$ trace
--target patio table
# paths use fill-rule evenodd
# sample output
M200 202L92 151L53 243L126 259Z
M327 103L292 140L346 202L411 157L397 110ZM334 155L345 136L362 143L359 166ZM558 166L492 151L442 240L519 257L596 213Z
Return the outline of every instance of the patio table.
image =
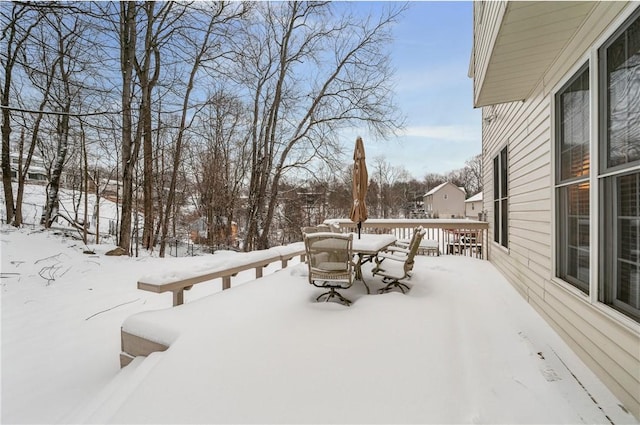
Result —
M361 234L359 239L357 234L354 234L352 245L352 250L354 254L358 256L358 260L355 265L355 276L356 280L360 280L365 285L368 294L370 294L370 290L362 274L362 264L373 261L379 252L385 249L396 242L397 238L393 235L387 234Z

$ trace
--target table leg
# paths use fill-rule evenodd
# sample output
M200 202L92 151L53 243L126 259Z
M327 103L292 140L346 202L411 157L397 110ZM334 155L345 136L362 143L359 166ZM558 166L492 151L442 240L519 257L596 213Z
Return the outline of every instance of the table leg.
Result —
M362 268L361 268L363 261L363 255L361 254L357 254L358 256L358 260L356 264L355 271L355 278L356 280L360 280L364 285L367 291L367 294L370 294L370 290L366 282L363 277Z

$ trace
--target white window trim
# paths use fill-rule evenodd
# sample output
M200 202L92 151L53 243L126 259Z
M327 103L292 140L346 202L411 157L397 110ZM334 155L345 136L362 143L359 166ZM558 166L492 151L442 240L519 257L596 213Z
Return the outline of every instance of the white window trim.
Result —
M591 304L599 303L598 299L599 289L599 210L600 210L598 177L599 173L599 138L598 134L599 126L598 104L599 94L599 85L598 81L599 73L597 48L591 47L589 54L589 77L590 90L589 94L590 130L590 173L589 177L590 191L590 220L589 224L590 228L590 267L589 300ZM602 43L595 44L600 46Z

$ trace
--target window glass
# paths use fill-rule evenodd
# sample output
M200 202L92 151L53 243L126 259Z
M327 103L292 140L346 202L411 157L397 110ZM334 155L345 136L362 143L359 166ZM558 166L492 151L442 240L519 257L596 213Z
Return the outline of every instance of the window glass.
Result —
M589 231L589 214L590 210L589 201L589 183L585 182L562 187L558 189L559 224L558 235L558 277L574 285L587 294L589 290Z
M555 101L556 109L556 197L557 201L556 222L556 275L584 292L589 294L590 266L590 203L589 192L590 157L589 70L586 64L556 95Z
M607 167L614 167L640 160L640 18L636 17L634 21L616 38L605 48L606 64L606 85L605 89L607 106L606 111L605 122L607 145Z
M493 161L494 191L494 241L500 243L500 215L501 215L499 198L500 188L499 158L500 157L496 156Z
M506 248L508 247L508 196L507 155L507 146L501 150L501 151L494 159L494 241L500 244Z
M620 177L617 181L617 208L618 212L617 219L618 224L616 258L618 269L616 284L616 300L636 310L640 309L640 241L639 237L640 221L640 173Z
M560 168L560 181L582 176L588 176L589 172L589 76L588 68L584 72L580 73L567 88L558 95L557 104L559 115L558 119Z

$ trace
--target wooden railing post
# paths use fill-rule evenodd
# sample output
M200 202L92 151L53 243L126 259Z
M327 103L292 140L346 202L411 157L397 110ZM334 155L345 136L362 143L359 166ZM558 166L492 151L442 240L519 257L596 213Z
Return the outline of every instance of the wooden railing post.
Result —
M182 305L184 301L184 289L180 289L178 290L173 291L173 306L175 306Z
M222 279L222 288L223 290L230 289L231 285L231 276L223 276Z

